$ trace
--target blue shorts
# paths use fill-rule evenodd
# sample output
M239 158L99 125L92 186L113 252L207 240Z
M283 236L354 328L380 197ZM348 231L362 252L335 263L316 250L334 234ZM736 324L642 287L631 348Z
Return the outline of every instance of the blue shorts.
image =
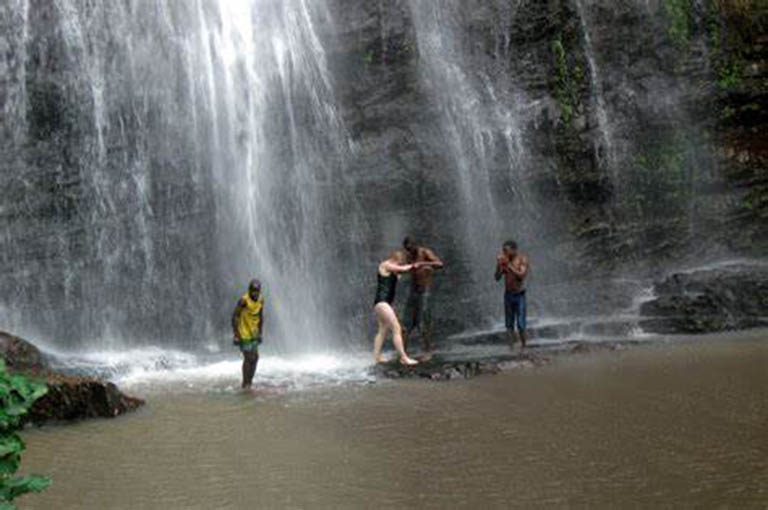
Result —
M504 295L505 324L507 330L513 330L517 325L517 331L522 332L526 331L526 300L525 291L517 293L506 291Z

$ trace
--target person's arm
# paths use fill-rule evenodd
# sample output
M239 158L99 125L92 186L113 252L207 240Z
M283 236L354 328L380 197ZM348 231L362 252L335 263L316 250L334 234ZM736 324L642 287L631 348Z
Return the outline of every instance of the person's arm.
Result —
M519 268L515 266L515 264L510 265L509 269L522 280L522 279L526 277L529 270L527 257L522 256L520 259L520 263Z
M444 265L443 261L438 257L436 255L432 250L425 248L423 254L426 261L422 263L423 266L428 267L435 269L443 269Z
M264 320L264 306L262 303L262 306L259 312L259 343L263 343Z
M500 255L497 259L496 269L495 270L494 277L495 281L499 281L502 277L506 270L505 268L507 265L505 257Z
M237 303L235 308L233 312L231 323L233 330L234 337L236 342L242 340L239 336L238 326L239 320L240 315L245 306L245 304L242 298L240 298Z
M405 273L410 271L413 269L420 267L420 263L408 264L403 265L395 263L387 260L384 264L384 268L391 272L396 273Z

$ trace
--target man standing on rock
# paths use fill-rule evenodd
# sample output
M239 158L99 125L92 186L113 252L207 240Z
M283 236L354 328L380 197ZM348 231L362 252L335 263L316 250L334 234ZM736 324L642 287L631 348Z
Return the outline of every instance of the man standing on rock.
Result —
M234 334L234 344L238 346L243 354L242 377L242 389L251 389L259 358L258 348L262 341L262 337L264 321L264 298L261 292L261 282L257 279L253 279L249 284L248 290L238 301L232 316L232 326Z
M407 262L411 264L418 264L418 268L413 270L411 277L411 286L405 312L405 344L407 345L408 338L413 330L419 328L422 341L422 348L424 352L424 359L431 358L433 324L430 304L431 296L431 286L433 282L433 271L444 267L442 260L430 249L418 245L412 237L408 236L402 243L407 255Z
M498 282L504 275L505 279L504 308L505 312L505 323L510 341L510 347L514 347L516 341L515 326L521 342L521 350L525 348L527 340L526 329L526 310L525 279L528 275L529 267L528 257L519 252L516 241L508 241L503 244L502 253L498 256L494 278Z

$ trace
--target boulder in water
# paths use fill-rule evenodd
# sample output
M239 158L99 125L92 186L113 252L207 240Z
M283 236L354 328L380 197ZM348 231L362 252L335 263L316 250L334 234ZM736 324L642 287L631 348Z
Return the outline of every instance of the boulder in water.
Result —
M143 400L126 395L119 390L115 384L98 378L65 374L52 369L46 357L32 343L7 333L0 331L0 353L5 359L10 370L17 373L22 373L31 377L45 380L48 387L48 393L36 402L25 417L25 420L39 425L47 421L58 421L100 417L111 418L138 408L144 404Z
M768 265L755 265L739 264L718 268L673 274L655 285L656 298L642 305L641 314L644 318L641 323L644 331L661 334L718 332L768 326Z

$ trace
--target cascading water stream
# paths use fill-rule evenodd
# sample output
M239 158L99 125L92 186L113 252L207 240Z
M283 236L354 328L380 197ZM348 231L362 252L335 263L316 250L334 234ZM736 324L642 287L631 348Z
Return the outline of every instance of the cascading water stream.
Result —
M535 203L530 199L525 178L527 160L522 128L520 124L522 105L528 103L522 91L516 87L514 78L503 64L495 66L489 71L473 65L472 59L478 57L469 53L462 30L467 23L467 5L461 1L425 2L414 0L410 2L421 61L423 81L427 94L441 115L443 138L441 142L449 152L462 203L460 240L472 275L472 284L481 318L495 316L497 292L490 277L494 262L495 251L506 238L516 237L524 244L532 239L534 228L531 220L536 216ZM507 22L498 27L497 61L504 62L508 57L508 34L514 24L514 8L501 2L492 4L506 14Z
M595 152L603 165L613 172L618 171L615 155L614 137L607 113L601 74L594 56L594 51L590 34L590 25L583 6L583 0L574 0L577 10L583 35L584 49L588 64L592 85L592 93L595 105L595 112L602 145L595 147Z
M2 171L0 175L0 327L71 353L177 352L234 357L228 324L233 305L251 276L262 277L268 301L268 354L295 355L366 347L375 263L407 234L418 235L448 261L434 287L438 337L500 326L501 287L491 279L496 251L506 238L516 238L533 259L531 309L536 319L572 324L588 315L602 319L621 312L644 277L643 260L655 271L656 255L703 231L699 217L732 210L729 203L708 204L712 145L705 136L712 122L693 109L707 70L692 74L706 50L706 33L692 24L684 47L671 39L663 2L571 0L556 8L539 2L423 0L348 3L335 0L147 0L128 2L12 0L0 6L0 86ZM560 41L570 104L558 104L553 40ZM595 306L596 290L609 297ZM633 284L605 284L615 277Z
M47 5L18 2L8 10L14 21L24 20L14 39L14 79L5 108L11 120L3 123L19 138L11 144L16 172L3 174L1 185L11 192L3 204L7 228L3 231L4 265L0 283L13 291L2 296L3 327L31 337L42 337L58 348L115 349L144 344L195 349L220 343L228 333L228 315L248 278L261 276L268 297L273 348L289 354L338 348L346 341L332 296L339 245L356 235L354 231L338 232L331 221L342 209L353 218L356 205L344 182L345 157L352 148L340 119L317 25L322 25L327 35L332 22L322 2L257 0L125 3L59 0Z

